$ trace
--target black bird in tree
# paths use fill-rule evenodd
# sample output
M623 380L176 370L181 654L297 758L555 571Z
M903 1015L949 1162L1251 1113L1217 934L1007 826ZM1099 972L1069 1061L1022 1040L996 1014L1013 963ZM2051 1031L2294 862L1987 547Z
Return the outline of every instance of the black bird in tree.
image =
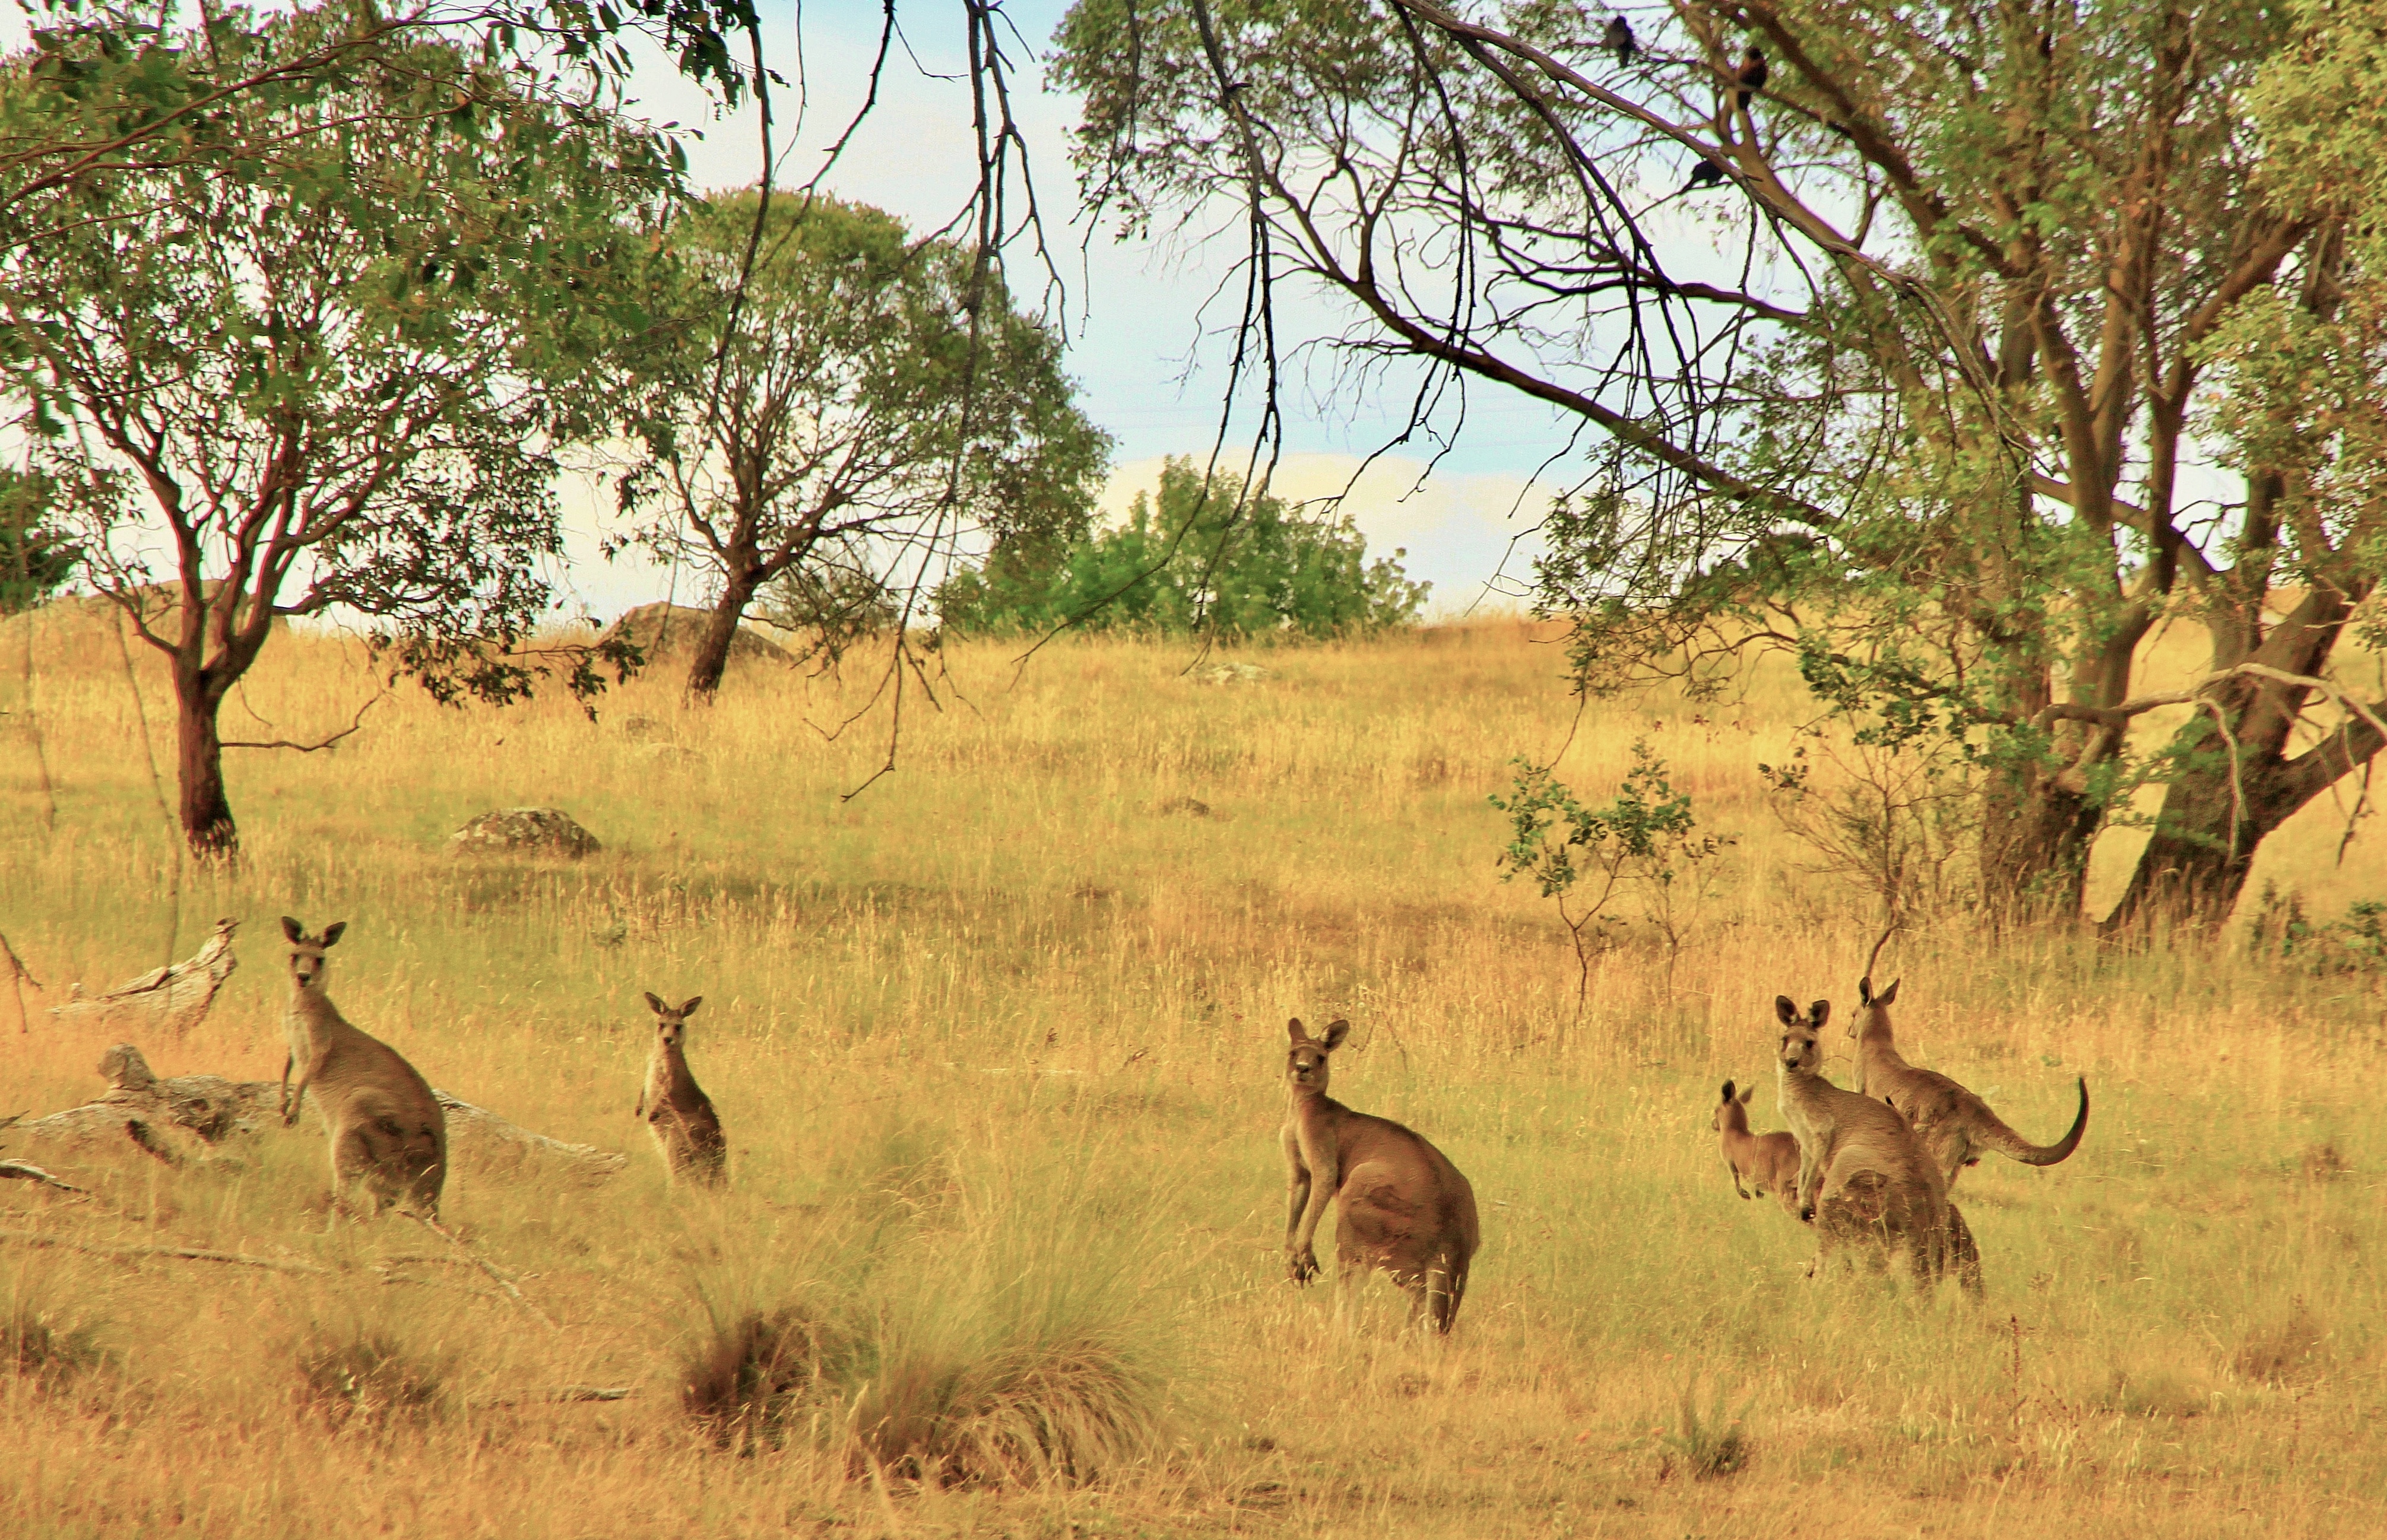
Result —
M1682 191L1687 193L1700 188L1720 185L1726 180L1723 166L1711 158L1702 158L1690 172L1688 180Z
M1736 74L1738 85L1737 105L1743 111L1749 107L1754 95L1765 84L1768 75L1768 66L1763 55L1756 45L1750 44Z
M1609 19L1601 36L1600 46L1613 52L1619 68L1628 67L1637 53L1637 42L1628 20L1620 15Z

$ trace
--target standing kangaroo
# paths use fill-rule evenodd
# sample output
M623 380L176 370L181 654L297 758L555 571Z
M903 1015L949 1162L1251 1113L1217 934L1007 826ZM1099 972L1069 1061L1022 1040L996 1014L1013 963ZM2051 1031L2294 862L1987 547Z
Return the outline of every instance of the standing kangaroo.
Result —
M1346 1301L1368 1269L1382 1269L1411 1297L1410 1320L1423 1308L1437 1332L1450 1332L1466 1287L1471 1261L1480 1241L1477 1211L1470 1182L1427 1139L1391 1120L1353 1111L1327 1095L1330 1054L1349 1034L1347 1020L1332 1022L1322 1041L1309 1037L1298 1018L1290 1021L1286 1076L1290 1106L1281 1137L1289 1169L1288 1274L1302 1284L1319 1274L1313 1242L1330 1199L1339 1203L1338 1280Z
M1739 1089L1737 1097L1735 1082L1728 1080L1723 1084L1721 1104L1714 1110L1712 1125L1718 1133L1721 1150L1737 1193L1745 1200L1754 1195L1773 1195L1794 1218L1800 1211L1799 1180L1800 1144L1792 1134L1779 1130L1757 1136L1749 1130L1747 1107L1754 1091L1754 1084Z
M1798 1181L1800 1217L1819 1226L1818 1267L1853 1243L1878 1247L1883 1257L1903 1249L1916 1281L1927 1287L1953 1264L1968 1290L1979 1292L1979 1265L1970 1231L1947 1201L1945 1184L1905 1119L1888 1105L1834 1086L1822 1077L1819 1034L1829 1015L1829 1002L1817 1000L1805 1015L1786 996L1777 996L1776 1012L1783 1028L1778 1066L1780 1112L1799 1144L1801 1157Z
M685 1022L701 1003L701 997L691 997L676 1009L650 991L644 996L656 1016L656 1034L645 1082L633 1114L646 1120L673 1180L686 1180L705 1186L717 1186L726 1179L726 1144L715 1109L688 1069L684 1050Z
M1868 976L1860 982L1861 1009L1852 1016L1848 1034L1856 1041L1858 1091L1885 1099L1908 1119L1926 1154L1939 1165L1944 1184L1951 1188L1961 1168L1977 1164L1982 1152L1993 1150L2025 1164L2042 1167L2060 1163L2075 1152L2084 1133L2090 1109L2084 1077L2078 1079L2079 1107L2069 1131L2053 1145L2032 1145L2003 1122L1980 1097L1945 1075L1911 1067L1897 1051L1888 1008L1897 999L1898 981L1876 996Z
M352 1182L362 1184L369 1217L377 1217L385 1205L403 1203L426 1220L436 1220L448 1162L444 1113L424 1078L394 1050L347 1021L327 995L327 952L344 933L345 922L332 924L319 936L309 937L296 918L283 917L282 928L291 945L292 995L284 1016L289 1049L281 1086L284 1125L293 1124L310 1088L330 1141L335 1221L340 1201Z

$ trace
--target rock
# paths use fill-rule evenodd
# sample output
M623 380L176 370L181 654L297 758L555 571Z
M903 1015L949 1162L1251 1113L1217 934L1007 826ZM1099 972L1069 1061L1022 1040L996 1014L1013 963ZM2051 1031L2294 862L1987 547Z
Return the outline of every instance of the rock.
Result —
M1213 812L1207 804L1193 797L1181 795L1164 800L1156 806L1156 813L1165 815L1181 814L1195 817L1210 817Z
M577 860L602 850L600 842L569 815L553 808L521 807L493 811L475 817L449 837L450 851L459 853L549 853Z
M671 657L686 655L713 618L708 611L660 602L639 606L624 613L604 634L606 640L625 634L641 648L650 666ZM783 649L747 626L741 625L734 632L728 654L728 662L753 661L793 666L795 659Z
M1222 686L1256 682L1273 677L1273 671L1254 663L1236 662L1228 662L1212 664L1194 671L1192 677L1198 683Z
M654 718L644 714L633 713L620 719L616 729L625 738L638 741L649 741L668 737L669 729Z
M70 985L69 1003L50 1009L52 1017L95 1025L138 1028L180 1036L206 1016L219 990L237 965L230 947L238 921L220 918L208 940L189 959L139 977L96 997L86 996L81 984Z
M669 743L649 743L640 745L636 752L636 757L659 768L680 769L692 769L703 764L703 756L697 751L680 745Z

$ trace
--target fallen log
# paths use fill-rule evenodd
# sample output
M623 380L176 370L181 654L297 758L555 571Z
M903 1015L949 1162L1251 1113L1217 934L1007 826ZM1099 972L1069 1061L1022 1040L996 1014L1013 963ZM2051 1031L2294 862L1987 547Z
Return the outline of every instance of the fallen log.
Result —
M461 1133L465 1155L485 1166L516 1167L544 1161L561 1165L589 1184L602 1182L626 1166L628 1155L586 1144L566 1142L516 1126L503 1117L435 1089L433 1093L446 1114L451 1154L457 1150Z
M237 966L231 941L239 921L229 917L218 920L210 936L189 959L145 974L96 997L86 997L80 982L69 986L69 1001L49 1010L54 1019L82 1024L135 1027L180 1037L206 1016L219 990Z
M159 1079L134 1045L120 1042L108 1050L99 1067L111 1089L95 1102L14 1125L10 1131L29 1138L76 1142L125 1140L170 1163L179 1157L163 1147L158 1131L165 1127L183 1131L211 1147L236 1134L249 1134L279 1119L282 1087L273 1081L234 1081L219 1076L196 1075ZM434 1092L446 1115L451 1159L506 1175L535 1165L560 1168L587 1184L604 1181L627 1165L625 1154L564 1142L520 1127L499 1115L442 1092Z

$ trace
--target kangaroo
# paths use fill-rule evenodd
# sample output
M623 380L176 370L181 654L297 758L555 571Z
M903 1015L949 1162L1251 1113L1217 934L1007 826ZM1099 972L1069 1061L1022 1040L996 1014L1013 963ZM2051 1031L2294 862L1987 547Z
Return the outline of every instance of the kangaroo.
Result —
M1896 1000L1898 981L1876 996L1868 976L1860 981L1861 1007L1851 1019L1848 1034L1857 1041L1858 1091L1885 1099L1909 1120L1927 1155L1939 1166L1944 1184L1951 1188L1961 1169L1977 1163L1983 1152L1993 1150L2027 1165L2048 1166L2062 1162L2075 1152L2084 1133L2090 1109L2084 1077L2078 1079L2079 1105L2070 1130L2053 1145L2033 1145L2013 1130L1977 1095L1945 1075L1911 1067L1896 1049L1888 1008Z
M1290 1022L1286 1077L1290 1108L1281 1136L1289 1173L1287 1270L1294 1282L1306 1283L1319 1273L1313 1241L1330 1199L1339 1202L1338 1278L1345 1301L1370 1268L1383 1269L1410 1297L1409 1321L1424 1310L1436 1332L1451 1332L1481 1235L1473 1193L1466 1178L1427 1139L1391 1120L1353 1111L1328 1095L1329 1056L1349 1034L1347 1020L1332 1021L1322 1040L1312 1039L1296 1017Z
M330 1137L335 1222L346 1190L360 1182L366 1195L367 1218L377 1217L385 1205L403 1204L435 1224L447 1168L445 1114L425 1079L399 1054L347 1021L327 995L327 952L345 931L345 922L332 924L319 936L309 937L298 920L284 915L282 928L290 943L291 998L284 1016L289 1047L282 1082L282 1112L284 1127L295 1123L308 1091L315 1091L318 1112Z
M675 1010L650 991L644 996L656 1016L656 1035L644 1085L633 1113L645 1120L674 1180L687 1180L704 1186L717 1186L726 1179L726 1144L717 1114L688 1067L684 1050L685 1021L701 1004L701 997L691 997Z
M1754 1084L1740 1089L1736 1096L1735 1081L1724 1082L1721 1104L1714 1110L1712 1125L1718 1133L1721 1149L1737 1193L1745 1200L1754 1195L1772 1195L1794 1217L1800 1208L1798 1179L1801 1149L1795 1136L1782 1130L1758 1135L1750 1133L1746 1107L1754 1092Z
M1788 997L1777 996L1776 1012L1783 1028L1778 1066L1780 1112L1800 1146L1799 1215L1818 1224L1818 1268L1854 1246L1878 1247L1878 1259L1902 1249L1917 1283L1928 1286L1954 1263L1968 1290L1978 1289L1977 1252L1960 1216L1951 1219L1943 1181L1904 1118L1886 1104L1834 1086L1822 1077L1820 1034L1831 1009L1827 1001L1816 1001L1804 1016Z

